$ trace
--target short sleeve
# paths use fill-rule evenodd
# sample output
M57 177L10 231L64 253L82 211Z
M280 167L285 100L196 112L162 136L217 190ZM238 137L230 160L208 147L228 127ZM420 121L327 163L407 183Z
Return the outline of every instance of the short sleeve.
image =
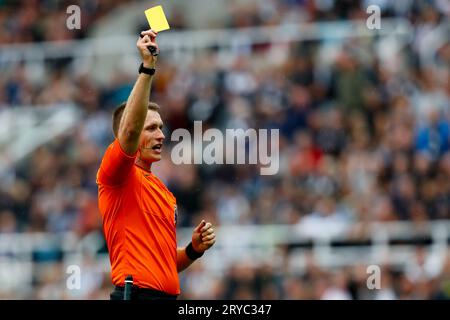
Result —
M137 153L133 156L127 155L122 149L118 140L116 138L115 141L108 146L107 150L106 150L99 169L97 175L97 184L103 184L109 186L117 186L123 184L131 173L134 168L134 165Z

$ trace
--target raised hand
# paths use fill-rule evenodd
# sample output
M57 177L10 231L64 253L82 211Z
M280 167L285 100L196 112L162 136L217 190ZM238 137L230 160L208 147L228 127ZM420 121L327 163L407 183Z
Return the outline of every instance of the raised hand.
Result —
M157 53L159 50L158 46L155 40L157 35L155 32L150 29L141 32L140 37L137 42L137 47L141 55L144 67L149 68L154 68L157 59L157 55L152 54L148 47L154 47Z

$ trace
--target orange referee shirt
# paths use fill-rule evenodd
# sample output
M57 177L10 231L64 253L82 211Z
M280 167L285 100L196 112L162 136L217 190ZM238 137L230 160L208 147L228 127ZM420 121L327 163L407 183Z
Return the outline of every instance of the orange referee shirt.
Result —
M117 139L107 148L97 175L97 182L99 189L99 207L103 220L103 229L109 251L112 272L111 276L113 284L123 286L125 277L129 274L133 276L134 284L140 287L154 289L175 295L180 293L176 259L177 255L176 230L176 198L156 176L135 165L136 156L130 156L124 153Z

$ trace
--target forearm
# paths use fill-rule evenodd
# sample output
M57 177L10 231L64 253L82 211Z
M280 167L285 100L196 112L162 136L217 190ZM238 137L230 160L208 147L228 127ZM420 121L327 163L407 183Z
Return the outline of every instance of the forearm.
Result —
M200 224L195 228L192 237L192 241L184 248L177 248L177 271L181 272L190 266L194 261L202 256L215 242L215 235L214 230L210 222L206 223L203 219Z
M187 257L185 250L185 248L177 248L177 269L178 273L182 272L183 271L191 265L195 260L192 260Z
M148 109L148 105L150 97L151 85L153 76L145 74L139 74L131 93L129 95L119 129L119 140L127 153L132 154L137 150L138 146L139 137L144 125Z
M134 155L138 148L140 135L143 129L147 114L153 76L145 73L140 73L127 100L120 123L118 133L118 139L123 150L129 155ZM156 35L151 29L140 33L140 38L136 44L139 51L145 68L155 68L157 58L151 54L147 47L152 46L157 48L157 45L155 41Z

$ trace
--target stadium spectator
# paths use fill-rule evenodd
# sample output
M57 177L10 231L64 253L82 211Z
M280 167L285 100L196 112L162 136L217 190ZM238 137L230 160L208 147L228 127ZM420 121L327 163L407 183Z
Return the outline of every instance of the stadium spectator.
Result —
M412 24L411 41L398 53L383 58L378 53L375 39L353 40L335 47L335 56L328 40L307 41L289 44L285 58L271 65L270 44L252 46L237 38L229 68L225 68L219 51L198 52L190 63L182 65L162 59L154 92L167 126L166 135L178 128L192 128L193 120L203 120L211 127L223 129L232 126L280 129L280 174L272 177L260 177L253 166L178 166L171 164L169 156L153 168L179 201L180 227L191 227L201 216L220 226L229 223L254 226L272 223L293 224L301 230L313 220L338 219L343 223L341 231L354 240L366 239L370 233L367 223L389 221L413 221L419 226L436 219L450 219L450 164L449 135L450 107L448 21L445 1L411 2L384 2L383 14L405 18ZM0 67L0 110L25 105L46 105L58 102L76 102L84 112L84 118L75 128L39 148L7 172L0 172L0 234L22 231L26 235L37 231L57 233L73 229L82 237L102 230L96 205L97 189L92 182L104 151L113 137L109 126L111 108L126 98L134 83L128 77L117 71L108 86L97 83L88 75L75 75L70 68L71 61L46 64L41 81L36 81L34 72L23 62ZM450 251L442 268L426 278L416 276L421 263L411 261L410 269L402 270L395 261L387 261L383 269L383 289L375 294L366 288L365 265L359 264L347 270L321 268L316 265L302 273L290 259L294 252L288 249L282 267L286 272L280 275L277 270L236 262L222 275L208 274L209 284L200 289L190 280L203 277L207 266L196 264L180 279L185 288L182 298L251 298L318 299L322 297L394 299L450 298ZM231 5L227 24L238 28L301 21L315 22L364 16L364 1L336 1L315 1L316 6L305 6L305 1L266 1L262 4L248 6L243 10ZM1 1L0 6L0 44L83 38L88 34L52 29L66 8L52 5L53 1ZM56 265L48 273L35 270L36 292L29 297L60 297L62 293L53 288L63 280L54 278L59 269L57 253L52 252ZM90 27L123 0L106 7L101 1L84 1L83 21ZM108 274L88 296L107 298ZM445 39L434 51L430 50L433 39ZM170 155L170 141L165 152Z

